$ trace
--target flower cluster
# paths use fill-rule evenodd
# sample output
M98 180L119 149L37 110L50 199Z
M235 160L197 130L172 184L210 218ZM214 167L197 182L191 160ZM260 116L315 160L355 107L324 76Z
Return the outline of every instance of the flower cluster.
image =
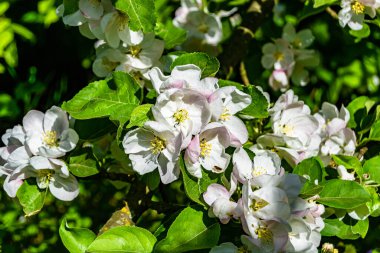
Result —
M303 160L310 157L319 155L326 166L329 164L332 155L353 155L356 148L356 137L354 131L347 127L350 115L347 109L343 105L339 111L334 105L326 102L322 104L322 109L317 113L312 115L309 107L299 100L292 90L289 90L281 96L270 110L272 127L273 133L264 134L257 139L257 144L252 147L252 150L273 149L291 165L297 164Z
M233 156L233 172L231 176L231 184L229 192L224 186L217 184L211 184L203 195L206 202L211 208L213 214L220 219L222 223L228 223L231 217L240 220L244 230L248 235L242 235L243 249L253 252L318 252L317 248L320 243L321 237L320 232L324 226L323 220L320 216L324 213L324 206L314 202L316 197L306 200L298 197L302 185L300 176L293 174L286 174L281 165L281 159L277 154L271 151L257 151L252 161L247 152L242 148L237 148ZM237 203L231 200L238 184L242 184L242 194ZM211 252L222 252L226 248L237 248L235 252L239 252L237 247L227 243L217 247Z
M50 192L57 198L65 201L69 201L75 198L79 194L78 183L75 177L70 174L65 162L59 159L67 153L75 148L79 138L76 132L69 127L69 121L65 112L58 107L54 106L45 113L34 110L28 112L23 119L23 125L17 125L12 129L8 129L1 139L6 146L0 148L0 174L6 177L3 187L10 197L15 197L18 189L23 184L23 180L30 178L36 178L37 185L41 189L49 188Z
M219 52L217 46L222 40L223 36L223 32L221 18L231 15L234 11L228 12L222 11L216 14L208 11L207 7L203 5L202 0L181 0L181 7L176 10L175 17L172 23L176 26L185 29L188 33L188 39L182 46L183 49L190 51L198 50L205 51L211 54L215 55Z
M219 87L217 78L209 77L201 79L201 71L199 67L190 64L175 67L169 76L165 76L159 68L154 68L148 73L155 89L159 95L152 109L154 121L147 121L142 128L138 128L127 133L123 141L124 150L132 162L134 170L141 174L145 174L158 168L162 182L167 184L177 179L180 173L179 158L181 151L185 150L184 160L189 173L198 178L202 177L201 167L215 173L221 173L225 171L230 161L230 156L224 151L228 146L239 147L247 141L248 133L244 124L235 114L247 107L251 102L251 97L232 86Z
M302 30L297 33L293 25L287 24L283 30L282 38L275 39L273 43L268 43L264 45L262 49L263 55L261 62L264 68L272 70L273 69L272 73L269 79L269 85L275 90L285 91L289 86L289 78L294 83L298 85L305 86L309 81L309 74L306 68L316 67L319 63L319 58L314 50L306 49L308 47L313 43L314 37L309 29Z
M375 18L376 14L376 10L380 8L380 1L376 0L342 0L341 5L342 9L338 12L339 24L344 28L347 24L351 30L362 30L364 21L365 17L365 14L369 15L371 18Z
M115 8L110 0L79 0L78 5L78 10L72 14L64 15L64 6L60 5L57 10L58 14L62 17L65 24L71 26L79 26L79 30L82 35L90 39L99 39L95 44L96 52L96 59L93 64L93 71L99 77L106 77L115 70L127 72L134 76L143 85L148 78L147 71L154 66L160 65L158 61L162 54L164 49L164 42L155 38L154 33L149 33L145 34L141 31L133 31L128 27L129 17L125 14Z

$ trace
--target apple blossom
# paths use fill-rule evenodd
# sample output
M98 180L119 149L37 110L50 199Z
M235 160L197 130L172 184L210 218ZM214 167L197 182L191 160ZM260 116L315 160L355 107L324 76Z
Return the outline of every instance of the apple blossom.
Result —
M376 14L376 11L374 7L370 6L366 6L365 3L368 1L354 0L342 0L341 5L342 9L340 10L338 14L339 19L339 23L343 28L347 25L353 30L361 30L363 27L364 18L365 14L367 14L372 18L374 18Z
M30 150L33 155L39 155L47 157L55 158L63 156L68 152L74 149L79 139L78 135L74 130L69 127L69 121L66 113L58 107L54 106L51 109L47 110L45 114L39 111L33 110L29 111L23 118L23 124L26 134L26 145Z

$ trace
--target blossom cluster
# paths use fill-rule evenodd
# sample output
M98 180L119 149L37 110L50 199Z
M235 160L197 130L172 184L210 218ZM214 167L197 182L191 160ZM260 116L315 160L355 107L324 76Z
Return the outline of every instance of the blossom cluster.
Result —
M231 12L221 12L217 14L209 12L206 6L203 5L202 0L181 0L181 6L176 10L173 22L175 26L185 29L188 33L187 36L188 36L187 40L181 47L186 50L192 51L193 50L201 50L215 55L218 51L217 46L222 41L223 35L221 17L230 16Z
M287 24L283 30L282 38L276 39L271 43L265 44L262 49L263 55L261 61L263 68L273 70L269 79L269 85L275 90L279 90L284 91L289 88L290 80L297 85L305 86L309 81L309 74L306 68L311 68L317 66L319 63L319 58L314 50L306 49L314 42L314 37L311 31L307 29L296 32L295 28L290 24Z
M252 147L253 151L260 150L273 149L291 165L295 165L307 158L319 155L326 166L330 163L332 155L354 155L356 147L356 136L353 130L347 127L350 115L347 109L343 105L339 111L335 105L325 102L323 103L322 108L318 113L312 115L309 107L299 100L292 90L289 90L281 96L270 110L272 127L273 132L262 135L257 139L257 144ZM351 178L340 166L340 174L343 180Z
M63 4L58 7L57 12L63 19L64 24L71 26L78 26L82 35L90 39L95 39L99 40L95 43L96 53L96 59L93 63L93 72L99 77L106 77L115 70L129 73L137 79L141 85L144 85L146 79L148 78L147 71L154 66L159 65L159 61L164 49L164 41L156 39L154 33L147 33L145 34L141 31L133 31L128 27L129 17L125 14L115 8L110 0L79 0L78 5L79 9L75 12L64 16L64 8Z
M324 226L323 220L320 216L324 213L324 205L314 203L317 196L306 200L298 196L302 186L301 178L294 174L286 174L281 165L281 159L277 154L271 151L257 151L252 161L248 154L243 148L238 148L233 155L233 172L231 176L231 186L229 192L224 186L217 184L211 184L203 195L207 204L209 204L214 215L218 217L222 223L228 223L231 216L241 221L244 230L248 235L243 235L242 240L244 247L252 252L318 252L317 248L320 243L321 237L320 232ZM231 200L238 184L242 184L242 194L237 203ZM223 252L224 247L233 247L229 244L222 244L211 252Z
M78 183L75 177L71 175L64 161L60 159L68 152L74 149L79 139L78 134L69 125L69 121L66 113L58 107L54 106L51 109L47 110L45 114L39 111L31 110L24 116L22 125L18 125L8 130L2 137L2 142L6 145L0 148L0 175L6 177L3 188L10 197L14 197L26 178L36 178L37 185L41 189L49 189L53 196L61 200L70 201L74 199L79 193Z
M149 73L152 84L159 95L152 109L154 120L146 122L142 128L138 128L128 132L123 141L125 153L129 155L134 170L141 174L148 173L158 168L162 183L169 184L177 179L180 173L179 158L181 151L185 150L184 160L187 169L190 174L198 178L202 177L202 167L206 170L216 173L221 173L225 171L230 161L230 155L224 151L228 146L239 147L247 141L248 133L245 125L235 114L247 107L251 102L251 97L232 86L219 87L218 79L211 77L201 78L202 71L199 67L191 64L175 67L169 76L165 76L159 68L153 68Z
M363 25L365 18L366 14L372 18L375 18L376 14L376 10L380 8L380 1L376 0L341 0L341 9L338 14L339 24L344 28L347 24L351 30L359 30L363 29Z

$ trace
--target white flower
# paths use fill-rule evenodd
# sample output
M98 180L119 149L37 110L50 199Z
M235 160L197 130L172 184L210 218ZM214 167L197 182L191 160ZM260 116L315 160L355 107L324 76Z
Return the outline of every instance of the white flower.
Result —
M186 148L190 141L192 136L198 134L209 122L211 118L211 114L208 102L204 96L198 92L187 89L171 89L159 95L155 105L152 109L153 115L156 120L169 125L174 130L182 133L185 139L183 144L183 148Z
M268 43L264 45L262 49L263 55L261 62L264 68L269 69L273 68L278 69L284 69L290 72L294 64L294 54L290 48L289 44L286 40L282 39L277 39L272 43Z
M353 181L355 180L355 178L354 174L347 172L347 170L343 165L339 165L337 168L337 173L338 171L339 176L342 180L346 180Z
M220 19L217 15L210 13L206 13L201 10L191 9L185 13L183 10L180 12L176 12L176 14L181 13L181 15L177 16L173 21L174 25L182 28L188 31L188 40L194 39L199 40L204 43L214 46L218 45L222 39L222 24Z
M364 18L365 14L368 14L371 18L375 17L376 13L375 9L372 7L367 6L364 4L359 0L342 0L341 5L342 9L340 10L338 14L339 19L339 23L343 28L347 25L353 30L361 30L363 27Z
M290 43L296 48L304 49L305 48L309 47L313 42L315 38L314 37L311 31L312 30L306 29L302 30L297 33L294 27L294 26L289 23L288 24L284 26L283 31L282 38L289 42Z
M61 200L66 201L70 201L77 197L79 193L78 183L75 177L69 173L66 163L58 159L51 158L47 158L40 156L35 156L30 159L30 166L25 167L16 169L10 178L10 181L16 181L32 177L36 177L38 188L43 189L49 188L52 195Z
M74 149L79 139L78 135L73 129L69 128L69 123L67 115L63 110L58 107L54 106L45 113L45 114L39 111L33 110L29 111L23 118L23 124L26 134L26 144L33 155L42 155L40 156L55 158L63 156L68 152Z
M225 171L228 165L230 160L230 155L225 153L225 149L230 145L229 135L226 129L221 123L214 122L207 125L200 134L195 136L190 143L185 153L185 157L184 157L187 170L194 176L200 178L202 177L201 166L205 169L212 172L217 173L221 173Z
M227 189L223 186L218 184L212 184L208 186L207 191L203 193L203 197L205 201L212 209L213 214L220 219L221 223L227 224L233 215L237 219L237 214L236 209L238 204L230 200L231 196Z
M104 15L101 21L101 28L105 35L105 39L107 43L108 43L110 47L115 48L119 47L121 41L122 41L129 45L136 45L142 42L143 38L143 34L141 30L136 32L131 30L128 26L128 19L127 15L119 11L115 11L108 13Z
M112 73L120 64L126 60L126 56L118 49L108 47L106 44L101 44L96 50L96 57L97 57L93 63L92 68L94 73L99 77L105 77Z
M155 35L153 33L149 33L144 35L144 39L140 43L127 46L126 51L126 58L124 62L122 62L121 66L138 69L145 69L150 68L155 65L156 65L163 52L164 48L164 42L161 40L155 39Z
M244 123L244 122L234 115L245 108L251 104L251 96L240 91L235 87L231 86L227 86L217 89L209 98L210 104L213 115L213 120L219 122L225 126L229 132L230 136L231 145L237 147L243 145L248 139L248 132Z
M177 179L178 179L180 171L178 162L178 158L181 150L182 140L182 134L175 135L170 127L162 123L151 121L145 123L144 128L139 128L128 132L123 141L124 152L129 155L129 157L132 162L133 169L141 175L151 172L158 168L162 182L166 184L170 183Z
M201 75L202 71L198 66L191 64L173 67L175 68L172 71L170 76L165 76L158 67L154 67L149 73L150 79L155 89L159 94L165 91L170 89L175 88L179 89L186 88L198 91L202 94L207 98L215 91L219 88L218 84L218 79L211 77L207 77L201 80Z

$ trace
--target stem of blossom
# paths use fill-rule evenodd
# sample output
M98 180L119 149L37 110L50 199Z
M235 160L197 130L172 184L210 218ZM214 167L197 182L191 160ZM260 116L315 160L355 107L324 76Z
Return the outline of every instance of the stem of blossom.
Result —
M331 17L335 19L339 19L338 15L334 10L329 7L327 7L326 10L327 13L330 14Z
M247 73L245 66L245 64L243 60L240 64L240 73L243 83L245 86L249 86L250 84L250 83Z

